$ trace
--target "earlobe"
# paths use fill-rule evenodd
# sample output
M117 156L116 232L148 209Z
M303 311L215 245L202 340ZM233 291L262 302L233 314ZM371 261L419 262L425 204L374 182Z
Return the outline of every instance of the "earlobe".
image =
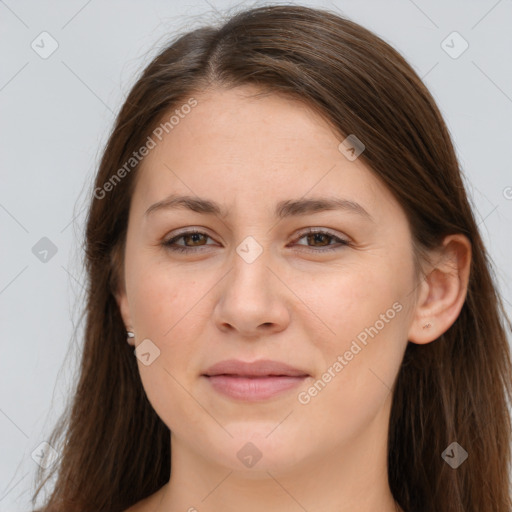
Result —
M465 301L468 287L471 259L471 243L463 234L456 234L445 237L441 250L437 251L434 260L437 264L429 271L421 283L414 317L408 335L409 341L419 344L425 344L435 340L451 327L459 315Z

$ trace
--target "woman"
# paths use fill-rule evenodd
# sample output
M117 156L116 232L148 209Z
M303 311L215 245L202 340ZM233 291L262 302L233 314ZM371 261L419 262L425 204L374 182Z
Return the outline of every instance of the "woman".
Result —
M50 441L62 458L51 468L58 478L44 511L290 511L427 512L510 511L510 422L511 362L505 327L510 326L498 295L490 263L468 201L449 133L432 97L412 69L394 49L366 29L329 12L296 6L263 6L236 14L219 28L206 27L186 33L158 55L135 84L120 113L102 159L87 220L86 251L89 282L86 331L81 373L72 409Z

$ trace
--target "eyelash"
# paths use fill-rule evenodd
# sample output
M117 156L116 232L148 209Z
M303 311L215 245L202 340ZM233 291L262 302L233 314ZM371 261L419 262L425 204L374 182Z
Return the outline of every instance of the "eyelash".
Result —
M184 253L197 252L196 249L204 246L190 247L173 245L178 239L188 236L196 234L204 235L210 239L209 235L203 232L196 230L190 230L182 233L174 237L163 242L162 245L167 249L174 252ZM309 235L320 234L325 235L337 241L341 245L317 249L311 248L312 251L316 253L320 252L321 253L340 249L351 244L348 241L322 230L314 230L312 229L305 232L301 233L297 241Z

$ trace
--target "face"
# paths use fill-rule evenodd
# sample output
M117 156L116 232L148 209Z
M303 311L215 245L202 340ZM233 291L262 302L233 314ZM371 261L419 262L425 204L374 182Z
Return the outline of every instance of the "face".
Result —
M271 95L255 98L252 86L218 90L195 96L198 104L149 152L140 168L130 210L125 257L125 289L117 296L124 321L136 334L135 343L146 356L137 359L142 383L154 410L172 431L173 450L236 470L250 471L247 455L261 456L255 468L262 470L281 470L352 448L370 427L386 430L392 388L407 342L415 297L412 243L406 217L400 206L360 158L350 159L338 148L342 140L322 118L294 99ZM250 376L251 370L232 367L216 378L208 369L216 363L232 359L244 362L267 360L286 364L298 371L291 375L271 378L271 366L260 366L262 377ZM196 211L185 206L164 206L170 195L205 199L217 205L221 213ZM341 206L330 209L316 208L310 200L339 199Z

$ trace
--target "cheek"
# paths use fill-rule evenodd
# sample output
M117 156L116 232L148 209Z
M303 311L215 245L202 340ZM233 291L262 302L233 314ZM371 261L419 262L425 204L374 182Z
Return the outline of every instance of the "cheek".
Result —
M139 359L137 363L142 383L149 401L158 415L170 429L179 428L185 416L188 421L201 421L201 407L195 407L187 391L195 369L191 363L199 352L198 341L200 337L199 332L202 328L201 323L198 319L199 310L197 302L205 292L198 283L182 275L159 269L157 265L143 267L144 271L132 275L131 291L132 297L131 305L134 315L134 324L137 334L137 344L148 338L159 349L159 354L150 365L146 366Z
M341 438L346 439L354 438L377 417L388 399L403 356L402 329L400 316L404 309L397 313L389 303L384 302L382 308L379 301L374 300L371 304L354 311L354 316L344 316L344 312L340 311L340 318L334 327L337 334L329 344L325 340L320 348L324 365L309 386L297 400L304 421L319 426L310 432L310 440L328 449ZM385 314L388 324L373 313L377 312ZM351 311L347 305L347 311Z
M173 332L179 326L180 319L186 320L187 313L198 300L196 296L201 292L193 274L176 267L175 268L155 260L155 257L141 252L131 260L127 266L127 286L130 297L130 308L139 331L145 337L153 338L161 342L171 338Z
M407 341L405 335L407 323L404 293L408 286L406 269L402 269L401 274L396 272L394 264L381 258L372 265L365 265L364 269L338 273L334 279L326 279L322 287L323 294L317 292L309 297L315 300L310 305L329 328L328 334L314 337L323 362L314 389L305 390L311 398L310 406L327 422L333 422L333 428L339 424L341 416L346 418L347 411L354 415L352 425L361 424L380 408L391 388L399 367Z
M371 262L344 269L340 271L316 277L312 286L311 279L304 280L300 287L295 288L298 296L303 297L325 328L325 335L321 336L325 349L329 347L337 352L342 351L349 348L351 340L363 332L360 338L364 338L365 329L373 326L377 321L377 330L389 332L391 323L395 323L400 316L397 312L398 306L392 307L395 303L403 301L403 291L406 287L406 283L401 281L388 262L380 258L375 258ZM384 314L384 320L380 319Z

